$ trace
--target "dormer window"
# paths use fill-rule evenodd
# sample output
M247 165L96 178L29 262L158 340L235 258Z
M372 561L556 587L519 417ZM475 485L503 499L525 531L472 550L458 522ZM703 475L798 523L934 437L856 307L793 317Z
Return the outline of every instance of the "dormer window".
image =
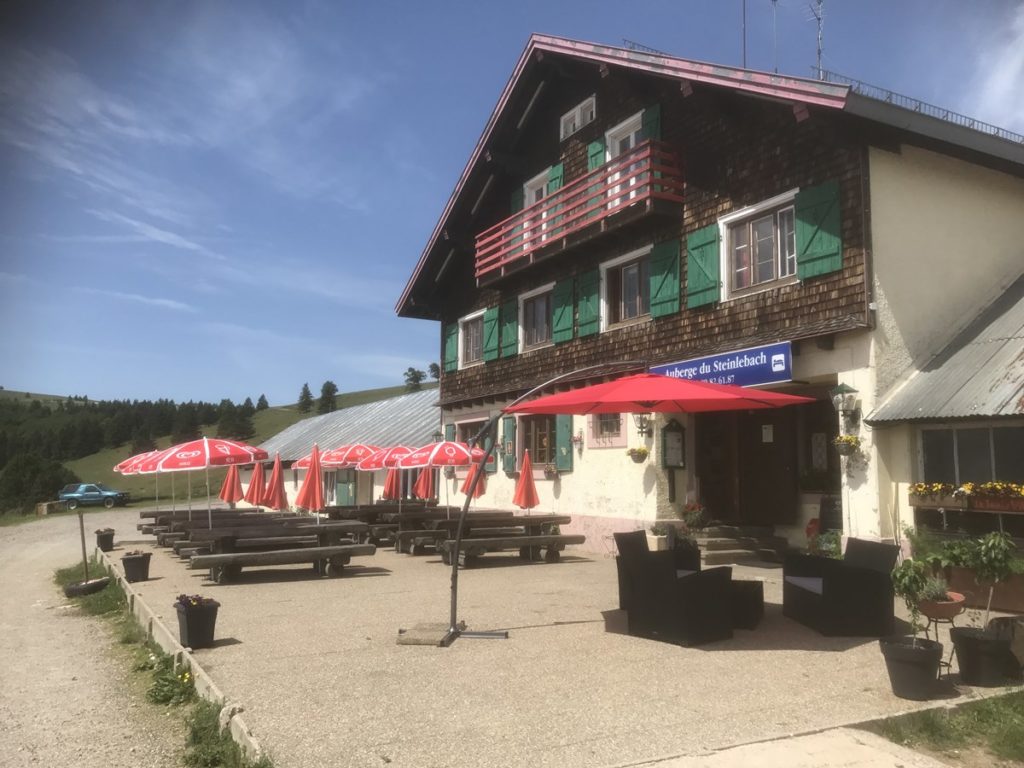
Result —
M596 117L596 96L591 96L562 116L560 123L560 140L564 140L585 126L594 121Z

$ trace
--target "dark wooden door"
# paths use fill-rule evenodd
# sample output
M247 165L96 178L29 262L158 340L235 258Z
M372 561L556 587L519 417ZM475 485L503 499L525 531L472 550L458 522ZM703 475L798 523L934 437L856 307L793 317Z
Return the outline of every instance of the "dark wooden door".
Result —
M711 518L727 522L739 522L737 499L737 414L730 412L697 415L696 424L696 469L700 483L700 500L705 506Z
M797 518L798 475L797 471L796 408L781 408L744 412L737 419L739 500L739 519L748 525L768 525L792 522Z

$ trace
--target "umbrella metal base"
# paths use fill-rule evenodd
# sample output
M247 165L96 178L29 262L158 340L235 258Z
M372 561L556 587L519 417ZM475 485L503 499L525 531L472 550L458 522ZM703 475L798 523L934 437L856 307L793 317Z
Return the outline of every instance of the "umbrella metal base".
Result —
M460 637L480 639L508 639L508 631L481 632L467 631L465 622L460 622L455 628L446 623L420 623L409 629L399 629L397 644L404 645L424 645L440 647L447 647Z

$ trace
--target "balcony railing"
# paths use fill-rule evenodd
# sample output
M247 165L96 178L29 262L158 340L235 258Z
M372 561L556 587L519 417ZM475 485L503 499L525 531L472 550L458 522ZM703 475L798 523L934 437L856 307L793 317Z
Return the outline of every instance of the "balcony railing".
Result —
M648 140L481 233L476 239L475 275L477 280L494 278L530 263L538 256L562 250L593 231L606 231L618 222L633 219L626 212L637 214L652 210L657 201L682 205L684 185L674 152L662 142Z

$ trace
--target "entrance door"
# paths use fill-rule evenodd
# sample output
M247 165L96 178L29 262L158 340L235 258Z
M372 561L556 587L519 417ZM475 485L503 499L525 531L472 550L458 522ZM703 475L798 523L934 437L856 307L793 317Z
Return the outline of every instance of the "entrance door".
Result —
M739 415L737 426L738 448L739 518L747 525L770 525L790 522L796 519L797 505L797 479L796 408L782 408L751 411Z
M737 473L736 468L736 455L737 415L731 412L700 414L696 421L696 469L700 485L700 500L705 506L710 517L726 522L739 522Z
M339 506L350 506L356 504L355 470L349 469L339 469L337 473L336 496L336 504Z

